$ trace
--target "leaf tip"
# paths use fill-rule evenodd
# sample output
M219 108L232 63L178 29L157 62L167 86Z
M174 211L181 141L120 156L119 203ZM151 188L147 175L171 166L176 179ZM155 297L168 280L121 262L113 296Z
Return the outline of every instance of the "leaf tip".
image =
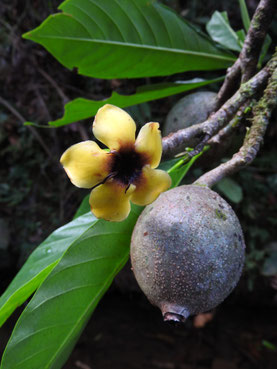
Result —
M29 30L29 32L27 32L23 34L22 33L22 38L25 39L32 39L32 34Z

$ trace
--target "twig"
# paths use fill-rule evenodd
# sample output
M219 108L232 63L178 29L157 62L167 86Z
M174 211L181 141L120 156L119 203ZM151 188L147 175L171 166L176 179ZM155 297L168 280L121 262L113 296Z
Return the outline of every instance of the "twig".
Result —
M276 65L263 96L253 109L253 114L252 125L244 141L243 145L237 153L228 161L220 165L216 168L206 173L197 180L195 184L203 185L211 187L223 178L234 173L244 167L250 164L255 158L263 141L263 138L273 110L277 105L277 57L276 60Z
M163 138L162 142L163 148L163 159L168 158L173 156L184 149L184 147L189 146L193 139L202 137L203 135L203 130L202 123L199 123L187 128L179 130L176 132L172 133L167 136Z
M188 128L182 129L163 138L163 158L170 157L181 151L185 146L189 146L192 139L198 138L200 136L207 135L211 137L215 134L231 120L239 108L260 89L263 84L265 84L272 71L274 63L272 59L264 68L249 81L241 85L240 89L216 112L209 117L205 122L197 124Z
M46 103L40 91L39 86L35 85L34 88L35 93L38 99L42 109L39 110L44 110L44 114L43 115L48 121L52 120L51 117L51 115L48 108Z
M87 132L82 124L78 124L78 129L81 137L83 141L89 140L89 137Z
M40 74L54 87L60 97L61 97L63 104L66 104L69 100L69 99L58 85L53 78L49 75L42 69L38 67L39 68L37 68Z
M58 94L61 98L64 105L68 102L69 102L69 98L67 96L58 85L53 78L49 75L42 69L38 67L39 68L37 68L40 74L54 87ZM79 132L82 139L84 140L88 140L89 138L88 134L87 133L83 126L79 125L78 124L77 128ZM53 120L51 119L49 114L48 121Z
M249 80L256 72L256 68L263 43L272 20L274 16L277 4L277 0L261 0L257 8L251 21L249 29L241 52L234 65L227 70L227 74L224 82L218 94L216 104L216 109L218 109L231 95L238 86L239 84L239 78L242 73L242 83Z
M241 72L240 65L240 59L238 58L234 64L229 68L227 69L227 73L224 81L218 93L215 105L215 111L220 108L225 101L232 95L238 86L239 84Z
M30 126L27 126L27 127L31 132L44 150L46 152L50 159L54 158L53 157L51 152L46 145L39 134L34 127ZM18 118L21 122L22 123L26 122L26 120L10 103L0 96L0 104L1 104L7 108L12 114Z
M251 21L249 29L240 55L242 76L242 82L246 82L255 74L258 61L259 57L262 47L264 41L269 27L272 21L276 11L277 5L277 0L261 0L257 8Z
M208 145L212 145L216 144L218 145L224 143L227 138L232 135L233 132L240 126L242 121L245 116L245 115L252 109L248 107L252 104L250 101L247 101L238 111L235 117L224 127L215 135L208 141Z
M199 144L195 147L195 149L189 152L188 151L188 156L191 158L197 155L201 152L202 152L205 146L208 142L210 139L210 135L208 134L206 134Z
M91 369L91 367L85 364L78 360L78 361L75 362L75 364L78 368L83 369Z

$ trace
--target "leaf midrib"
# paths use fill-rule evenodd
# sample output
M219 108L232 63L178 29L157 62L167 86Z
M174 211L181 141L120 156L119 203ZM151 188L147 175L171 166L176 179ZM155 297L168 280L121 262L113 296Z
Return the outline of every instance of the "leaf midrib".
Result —
M105 291L114 275L117 270L119 270L121 265L125 262L129 255L129 249L128 249L125 254L115 267L113 270L106 279L105 283L102 286L97 295L95 295L91 302L81 315L79 317L75 324L66 336L62 342L57 349L57 350L50 362L49 362L45 368L45 369L49 369L56 358L65 345L67 341L69 341L72 336L73 332L78 328L80 323L90 309L101 294ZM30 357L28 357L15 366L17 367L23 363L30 359ZM57 272L57 274L64 270L62 269L62 270ZM79 285L78 288L80 287ZM69 292L71 291L66 291ZM57 297L56 295L55 298ZM44 303L46 302L45 300ZM2 369L2 364L1 367Z
M123 261L123 262L119 262L116 266L113 271L106 280L99 292L94 298L92 301L85 310L83 314L80 315L75 325L69 333L65 338L57 350L55 355L53 357L49 364L45 369L49 369L52 364L59 353L73 333L79 325L81 321L85 316L99 296L101 296L102 292L104 292L108 286L110 281L113 277L115 275L116 269L117 271L129 255L129 250L128 250L125 255Z
M122 259L123 261L119 262L115 267L108 277L103 285L103 287L99 290L98 294L94 296L93 300L91 302L84 311L79 317L75 324L66 336L62 342L57 349L56 352L45 368L45 369L49 369L65 345L67 341L69 341L72 336L73 332L78 328L80 323L90 309L101 294L105 291L109 284L115 273L125 261L129 255L129 250L128 250ZM28 358L21 362L20 361L20 365L25 361L29 360L29 356Z
M62 36L54 36L48 35L50 36L40 36L39 39L52 39L63 40L95 43L120 46L125 47L129 47L141 49L145 49L161 51L165 51L171 53L176 53L188 55L200 56L207 57L213 59L217 59L229 61L234 61L236 57L229 56L231 57L223 56L225 55L212 54L187 50L171 48L162 47L160 46L140 44L136 44L128 42L124 43L118 41L114 41L97 39L91 39L78 37L78 38L74 37Z

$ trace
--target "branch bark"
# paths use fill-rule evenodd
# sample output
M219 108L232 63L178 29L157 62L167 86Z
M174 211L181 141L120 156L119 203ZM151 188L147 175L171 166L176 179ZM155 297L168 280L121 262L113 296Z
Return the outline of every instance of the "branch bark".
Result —
M252 103L248 100L238 111L235 117L224 127L215 135L208 141L208 145L218 145L223 144L225 140L229 138L235 130L236 130L241 126L241 122L245 117L248 113L248 108Z
M277 57L275 57L275 68L270 79L267 87L264 92L263 96L258 103L254 106L253 111L252 125L248 133L245 138L243 145L238 152L232 158L232 159L212 170L206 173L197 180L195 184L211 187L223 178L234 173L239 170L248 165L254 160L258 152L263 141L263 138L273 110L277 105Z
M272 21L276 11L277 7L277 0L261 0L257 8L251 21L249 29L240 56L242 76L242 81L243 83L247 81L256 73L256 69L258 62L259 57L268 29Z
M184 149L184 147L189 146L192 139L199 138L200 142L202 137L211 137L215 134L231 120L242 105L250 98L257 93L262 86L266 83L269 76L272 72L273 58L264 69L263 69L250 80L242 85L238 91L215 113L210 116L206 121L185 129L180 130L163 138L163 159L173 156Z
M247 81L255 74L258 61L264 40L277 8L277 0L261 0L255 12L250 24L242 50L234 65L227 70L227 74L224 82L217 96L216 109L218 109L232 94L239 85L239 77L242 76L241 82L243 83Z

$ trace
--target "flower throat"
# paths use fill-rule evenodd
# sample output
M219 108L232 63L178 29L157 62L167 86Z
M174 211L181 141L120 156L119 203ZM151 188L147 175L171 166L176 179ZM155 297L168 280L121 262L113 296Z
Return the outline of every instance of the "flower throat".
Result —
M105 183L107 180L112 178L117 181L121 184L126 186L126 192L129 187L141 174L142 169L147 163L147 159L146 155L136 152L134 145L127 145L122 147L117 151L115 150L108 153L108 155L111 155L111 160L109 166L109 174L104 180L93 187L94 188L100 185Z

